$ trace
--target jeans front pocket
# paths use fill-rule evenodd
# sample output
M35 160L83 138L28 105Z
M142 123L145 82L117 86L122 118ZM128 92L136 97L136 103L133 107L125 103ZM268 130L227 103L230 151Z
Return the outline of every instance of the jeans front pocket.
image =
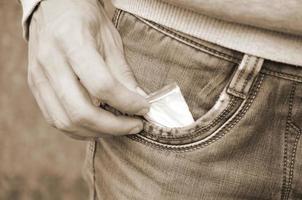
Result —
M204 147L223 137L232 127L236 125L247 111L252 103L258 91L263 79L263 75L258 75L263 63L263 59L254 57L249 55L245 55L241 63L233 75L231 80L222 92L213 107L195 122L187 127L177 128L172 128L160 127L148 121L144 121L144 129L141 134L128 136L132 139L161 149L176 151L188 151Z
M144 121L144 131L137 135L129 136L131 139L156 147L167 150L184 151L202 147L214 142L223 136L230 128L236 124L248 109L256 94L262 79L258 75L263 63L263 59L248 55L243 55L216 45L208 43L172 30L128 13L118 9L113 20L121 36L124 46L125 56L136 78L139 85L147 92L152 92L172 82L178 83L192 112L196 122L187 127L177 128L166 128L157 126L147 121Z

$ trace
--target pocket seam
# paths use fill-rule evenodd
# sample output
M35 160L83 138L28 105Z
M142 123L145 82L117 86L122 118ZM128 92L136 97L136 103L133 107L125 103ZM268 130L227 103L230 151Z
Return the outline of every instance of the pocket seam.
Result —
M284 135L283 157L283 176L282 180L281 197L282 200L288 200L292 189L292 183L294 176L294 172L296 153L297 146L299 141L301 137L302 132L300 128L296 125L295 125L293 120L292 118L292 114L294 103L293 103L295 95L296 90L297 82L293 82L292 84L292 88L290 92L289 103L288 113L286 125L286 129ZM294 137L294 141L292 145L292 151L288 150L290 143L288 142L289 140L289 135L291 131L290 130L291 128L295 131L297 135Z
M249 97L240 103L238 108L236 108L235 112L230 115L226 120L226 121L219 125L219 127L211 133L200 140L195 141L184 144L169 144L160 142L149 138L144 135L136 135L126 136L132 139L150 145L164 149L178 151L187 151L204 147L216 141L221 138L240 121L247 111L252 103L259 89L264 76L264 74L259 74L261 79L255 82L258 83L254 85L253 90ZM162 26L148 21L125 11L121 10L117 10L115 17L114 23L117 28L121 19L121 14L127 13L128 14L139 20L151 28L158 31L165 36L169 37L182 43L198 50L209 55L215 56L234 63L239 63L239 59L231 56L222 52L207 47L181 35L174 32ZM191 134L181 135L184 137L188 137L188 135L192 138L196 135L200 135L201 128L197 131L195 126L194 133L196 134ZM221 113L216 118L220 119ZM151 135L153 136L158 137L158 135ZM177 138L176 136L172 138ZM219 122L220 120L216 120ZM231 95L233 97L235 96Z
M183 43L184 44L189 46L202 52L216 57L221 58L227 61L237 64L239 64L241 60L240 59L225 53L217 50L213 48L208 47L190 39L175 32L161 25L148 20L142 18L138 16L132 15L134 16L138 19L144 23L148 26L170 38L178 41ZM128 13L131 15L133 14Z
M302 77L300 76L290 74L282 72L275 71L267 69L263 69L262 72L268 75L274 76L275 77L282 78L286 80L289 80L297 82L302 83Z
M161 25L151 21L142 18L138 16L132 14L120 9L117 9L114 18L115 18L114 23L117 29L121 18L121 14L126 13L134 17L153 29L170 38L176 40L197 50L206 54L220 58L233 63L238 64L240 63L241 59L218 50L199 43L191 39L177 33Z
M119 25L119 23L121 19L122 10L118 9L117 8L114 12L114 14L112 18L112 22L117 29Z
M147 132L149 130L144 130L146 131L146 135L154 136L165 139L182 139L188 137L192 138L199 134L202 132L206 131L218 124L225 116L227 113L227 111L229 111L232 109L236 102L236 97L233 97L227 107L215 118L208 124L203 126L198 127L194 127L190 129L187 130L188 133L186 134L182 134L181 136L173 135L161 135L151 134ZM193 131L195 132L192 132Z
M225 136L244 116L246 114L257 95L264 79L265 75L266 74L260 73L257 79L259 79L255 82L257 83L253 88L253 90L251 94L242 104L236 113L231 116L231 118L226 121L220 128L205 139L199 140L199 141L188 144L176 145L167 144L152 140L141 135L131 135L125 136L133 140L155 148L161 150L167 151L182 152L186 152L193 151L198 149L203 148L217 141Z

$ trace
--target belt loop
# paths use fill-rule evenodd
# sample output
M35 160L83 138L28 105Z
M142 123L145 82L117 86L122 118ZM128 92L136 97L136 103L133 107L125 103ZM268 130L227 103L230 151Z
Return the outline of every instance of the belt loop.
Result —
M250 55L245 54L241 62L232 79L227 90L228 93L238 97L244 99L246 98L253 83L257 76L260 71L264 61L264 59Z

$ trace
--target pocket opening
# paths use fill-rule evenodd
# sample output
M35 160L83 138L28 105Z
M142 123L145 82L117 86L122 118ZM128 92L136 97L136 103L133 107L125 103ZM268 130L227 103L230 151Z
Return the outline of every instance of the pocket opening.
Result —
M174 143L170 141L172 140L162 141L158 140L149 138L142 134L130 135L126 136L133 140L142 143L146 145L160 150L180 152L186 152L191 151L205 147L217 141L225 136L244 116L249 109L258 93L264 79L264 74L260 74L256 79L256 81L251 89L251 92L248 97L241 104L234 114L229 117L225 123L216 130L210 133L211 134L201 138L187 142L183 140L179 143Z
M191 146L191 144L198 143L206 141L210 142L211 135L225 126L228 122L230 120L240 114L243 110L246 112L247 103L249 105L252 100L248 98L249 92L252 88L262 66L263 59L248 55L244 55L243 59L237 69L233 71L233 74L228 82L220 94L219 98L213 106L196 120L193 124L185 127L175 128L170 128L160 127L147 121L144 121L144 129L140 134L128 136L128 137L146 144L154 143L165 148L171 147L173 150L175 146ZM118 23L122 11L118 11L115 20L115 25L119 24L120 28L122 23ZM131 61L135 64L138 59L134 59ZM127 21L126 19L121 21ZM131 46L133 43L129 43Z
M164 144L181 145L189 144L206 138L221 127L231 118L236 114L245 103L251 89L259 73L263 63L263 59L258 58L249 55L245 55L241 63L235 71L230 81L220 95L218 99L212 108L191 125L185 127L175 128L160 127L148 121L144 121L144 131L140 135L154 141L159 142Z

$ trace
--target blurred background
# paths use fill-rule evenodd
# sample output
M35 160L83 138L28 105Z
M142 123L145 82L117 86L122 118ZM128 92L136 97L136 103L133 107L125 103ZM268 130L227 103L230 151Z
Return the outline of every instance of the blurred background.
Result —
M85 154L86 142L79 141L71 139L46 124L27 85L27 45L22 36L21 18L22 14L21 5L15 0L1 0L0 3L0 200L80 200L87 199L88 193L88 189L82 177L81 172ZM109 14L112 15L112 8L109 4Z

